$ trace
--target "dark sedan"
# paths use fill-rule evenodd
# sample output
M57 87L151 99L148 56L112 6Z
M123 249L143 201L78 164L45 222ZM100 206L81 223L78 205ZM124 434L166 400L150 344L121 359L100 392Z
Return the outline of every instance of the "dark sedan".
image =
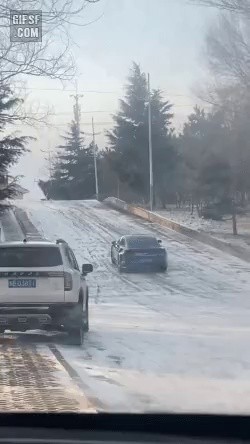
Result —
M163 272L167 270L167 253L165 248L161 246L161 241L152 236L146 235L127 235L122 237L117 241L113 241L111 248L111 260L113 264L115 264L120 272L127 271L159 271Z

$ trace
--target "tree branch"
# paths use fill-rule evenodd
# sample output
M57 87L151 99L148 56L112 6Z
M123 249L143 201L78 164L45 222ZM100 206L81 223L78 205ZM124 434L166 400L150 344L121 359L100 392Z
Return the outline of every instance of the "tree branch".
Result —
M81 14L86 8L99 2L101 0L1 0L0 9L0 81L4 82L16 76L22 75L43 76L54 79L69 80L73 78L75 74L75 63L70 49L73 43L69 33L69 28L73 26L87 26ZM9 42L10 11L13 10L42 10L43 42ZM99 15L96 19L88 23L91 23L99 19ZM57 41L60 41L60 48L58 46Z

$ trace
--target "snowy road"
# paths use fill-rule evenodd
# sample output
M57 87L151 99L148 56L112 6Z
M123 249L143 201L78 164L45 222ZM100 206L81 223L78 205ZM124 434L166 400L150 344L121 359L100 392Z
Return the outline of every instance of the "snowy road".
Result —
M83 349L68 347L57 344L57 348L79 375L85 395L99 408L118 411L146 411L151 410L229 412L250 412L250 291L250 265L169 230L162 231L159 227L120 213L94 201L78 202L44 202L18 201L17 205L26 210L32 222L49 239L63 238L70 243L80 263L91 262L95 271L88 277L91 301L91 331L87 334ZM110 243L124 233L157 233L169 251L169 270L167 274L138 274L120 275L110 262Z

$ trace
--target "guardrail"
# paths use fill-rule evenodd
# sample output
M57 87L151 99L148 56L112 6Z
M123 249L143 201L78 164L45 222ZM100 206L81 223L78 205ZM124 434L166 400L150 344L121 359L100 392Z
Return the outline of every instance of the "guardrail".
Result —
M150 222L155 223L161 226L175 231L212 247L248 262L250 262L250 251L249 253L243 248L239 246L232 246L230 243L220 240L209 235L192 229L188 227L184 226L157 214L149 211L143 208L134 206L114 197L109 197L102 202L114 208L134 215Z

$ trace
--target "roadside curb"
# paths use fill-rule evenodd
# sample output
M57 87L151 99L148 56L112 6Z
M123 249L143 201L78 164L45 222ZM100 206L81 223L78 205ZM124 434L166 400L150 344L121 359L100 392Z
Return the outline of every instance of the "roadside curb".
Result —
M221 251L241 259L247 262L250 262L250 250L249 254L245 249L238 246L233 246L226 242L213 237L207 234L199 232L188 227L179 224L175 222L157 214L149 211L140 207L136 207L121 200L114 197L108 197L102 202L105 204L123 212L131 214L153 223L156 223L161 226L175 231L205 244L213 247Z
M11 207L5 209L1 215L1 222L2 234L1 241L5 241L10 242L19 241L23 239L23 231L19 223L18 222L13 210L13 207L9 206Z
M13 207L13 212L17 222L19 225L23 233L27 240L42 240L44 239L29 219L26 212L18 207Z

